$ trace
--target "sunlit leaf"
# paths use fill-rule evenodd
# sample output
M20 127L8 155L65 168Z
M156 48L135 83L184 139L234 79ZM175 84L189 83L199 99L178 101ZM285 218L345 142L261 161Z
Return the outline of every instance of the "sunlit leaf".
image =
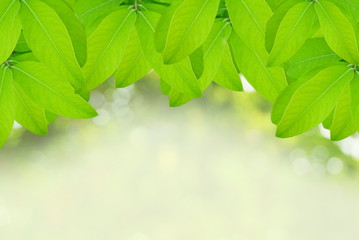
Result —
M10 69L1 66L0 71L0 113L1 111L0 118L0 148L2 147L9 136L11 132L13 126L14 120L14 102L12 86L12 74Z
M359 30L358 26L354 23L349 20L337 6L330 2L320 0L315 3L315 9L318 15L323 33L326 40L328 44L333 50L336 54L344 59L350 63L355 64L359 64L359 53L358 38L357 34Z
M132 28L136 20L136 15L132 10L126 9L120 9L107 17L103 20L96 30L88 39L88 60L83 68L84 76L87 81L85 90L91 90L102 83L115 72L124 56L127 44Z
M84 86L84 81L81 69L75 55L71 39L65 26L55 10L39 0L22 0L21 17L24 30L24 35L28 45L37 58L42 62L53 69L58 75L62 77L64 81L70 82L77 90Z
M14 81L21 86L21 87L33 101L48 110L59 115L75 118L88 118L95 117L97 114L95 110L84 100L78 95L74 93L74 89L66 82L65 82L57 75L41 63L28 61L20 63L12 67Z
M174 4L171 5L162 16L156 29L156 34L155 41L157 50L163 53L164 61L167 64L175 63L182 60L196 50L206 39L213 25L219 4L219 0L176 0Z
M285 108L277 129L277 136L282 137L289 137L300 134L311 129L323 121L331 112L337 103L345 87L354 77L354 71L346 66L334 66L323 70L310 79L306 81L295 89L295 91L283 91L282 95L290 95L290 100L287 105L283 105L277 102L274 108L278 107Z

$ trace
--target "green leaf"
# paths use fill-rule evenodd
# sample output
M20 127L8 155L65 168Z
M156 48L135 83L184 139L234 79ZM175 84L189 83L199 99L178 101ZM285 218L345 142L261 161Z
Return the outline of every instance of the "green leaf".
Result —
M331 140L336 141L342 140L342 139L346 138L351 135L356 131L356 125L353 116L351 107L352 103L351 91L350 84L347 84L342 95L339 100L335 108L334 113L333 120L330 129L331 136Z
M130 41L128 41L128 45L126 47L126 51L122 60L117 70L114 75L116 82L116 86L120 88L126 87L134 83L143 77L151 70L151 66L148 62L146 58L142 49L140 41L138 35L137 30L134 28L131 33L130 37Z
M286 0L266 0L266 1L273 11L277 10L279 6L280 7L283 3L284 2L286 2Z
M45 111L45 114L48 125L49 124L53 123L56 119L57 118L56 114L52 113L48 111Z
M83 69L84 75L87 82L85 90L90 91L102 83L116 71L125 53L128 40L133 26L136 20L136 15L134 11L127 9L120 9L106 17L88 39L88 60Z
M302 77L291 83L283 90L276 100L273 107L272 112L271 119L274 124L278 125L282 119L284 113L287 109L292 97L298 89L300 87L307 82L319 72L317 71L312 71L302 76Z
M155 41L157 50L163 53L164 63L169 64L179 62L196 50L206 39L212 27L219 5L219 0L178 0L170 6L162 16L157 27Z
M194 96L190 96L177 91L166 82L165 80L161 79L160 82L161 89L162 93L168 96L169 100L169 106L172 107L178 107L187 103L194 98L192 97Z
M330 130L330 128L331 128L334 116L334 114L335 108L323 122L322 124L325 129Z
M283 91L283 95L289 94L290 100L287 105L277 102L274 108L279 107L284 108L282 117L278 125L277 132L277 137L289 137L300 134L311 129L323 121L328 116L335 106L347 83L348 83L353 79L354 71L344 66L334 66L323 70L310 79L306 81L292 92ZM278 98L278 102L282 100L283 98Z
M353 116L356 126L357 130L359 130L359 74L357 71L356 73L353 80L351 82L351 89L352 105L351 107Z
M355 64L359 64L359 55L358 40L356 35L359 30L357 25L349 20L342 12L337 6L330 2L322 1L317 1L315 4L315 9L318 15L323 33L326 40L328 44L338 56L342 57L342 58L350 63Z
M268 59L268 52L257 52L256 48L254 50L247 46L241 38L236 34L232 33L230 40L230 44L236 64L241 72L248 81L258 92L260 94L269 101L274 102L277 97L281 91L285 88L287 84L285 75L284 70L280 67L266 68L266 62Z
M310 71L316 68L322 68L335 65L338 65L340 58L332 51L323 38L315 38L307 40L300 50L289 60L289 67L286 73L291 77L298 78Z
M20 6L19 0L2 0L0 3L0 30L1 34L0 43L1 48L0 49L0 61L1 65L4 61L6 61L13 51L16 45L20 35L21 31L21 23L17 16Z
M359 0L344 0L340 1L336 0L328 0L335 4L339 7L343 9L347 16L348 15L350 14L354 19L357 23L359 20Z
M96 111L84 100L78 95L74 93L74 89L66 82L43 64L38 62L33 62L29 61L20 63L12 67L13 71L14 81L18 83L24 90L29 97L36 103L48 110L56 114L73 118L91 118L97 116Z
M99 17L104 16L109 13L120 4L125 1L123 0L78 0L74 5L73 7L77 15L78 15L86 29Z
M226 2L230 18L234 29L242 40L246 43L247 46L253 49L256 49L260 52L265 52L265 39L266 25L272 14L271 8L270 8L265 0L226 0Z
M45 112L44 108L34 102L25 92L20 85L14 82L13 86L16 112L15 113L15 120L25 128L34 133L40 135L46 135L48 132L47 126L48 124L46 119Z
M228 89L235 91L243 91L243 87L238 73L234 62L233 61L230 49L228 43L225 47L224 54L222 59L221 64L215 77L214 80L216 83Z
M12 85L12 75L9 69L2 66L0 69L0 113L1 111L0 118L0 148L2 147L11 133L14 121L14 103Z
M54 9L64 24L67 30L72 41L73 47L78 61L81 67L85 64L87 57L87 48L86 33L84 27L77 16L71 7L65 2L61 0L41 0L48 5L53 9Z
M203 73L204 67L203 50L202 46L201 46L189 56L189 57L191 64L193 70L196 76L196 78L200 78Z
M84 86L84 81L81 69L75 55L71 39L65 26L55 11L50 7L44 3L38 0L23 0L20 12L23 25L23 32L28 45L37 58L42 62L50 67L60 76L66 81L69 82L78 90Z
M222 19L218 19L214 24L210 33L207 39L204 43L202 47L203 51L203 72L199 80L199 84L202 90L206 89L208 86L214 79L222 61L223 56L227 42L232 31L230 24Z
M273 48L269 56L268 62L268 66L277 66L281 64L289 59L296 53L309 37L311 37L313 31L311 27L316 19L313 2L302 2L297 4L288 11L280 25L278 30L276 36Z
M21 33L19 37L18 41L14 50L16 52L26 52L31 51L27 44L22 32Z
M278 7L274 12L270 19L268 20L266 28L265 39L265 45L268 52L272 50L277 32L280 25L283 19L291 8L298 3L303 2L303 0L286 0L278 6Z
M192 69L191 63L188 57L181 61L177 63L169 65L164 64L162 54L158 53L154 48L154 27L158 21L160 14L153 12L149 12L145 11L139 15L136 23L136 27L138 32L142 47L147 58L157 73L169 84L177 91L182 93L188 96L195 97L201 97L201 91L197 79Z

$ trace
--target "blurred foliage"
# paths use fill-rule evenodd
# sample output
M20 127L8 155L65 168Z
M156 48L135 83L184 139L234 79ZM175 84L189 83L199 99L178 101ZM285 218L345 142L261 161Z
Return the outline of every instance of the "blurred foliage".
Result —
M177 108L169 108L164 96L159 93L158 87L159 83L157 75L153 72L134 86L122 89L113 89L114 80L110 79L100 88L93 92L90 103L100 112L100 116L92 120L76 120L63 118L50 126L49 136L36 136L27 132L21 127L14 132L8 144L0 153L1 162L13 162L14 158L22 162L28 159L15 156L25 156L29 151L54 148L69 135L74 135L74 132L79 132L84 135L80 139L87 137L86 132L89 127L108 125L112 121L119 125L125 125L129 127L134 123L151 120L151 115L168 117L167 112L176 114L180 122L188 120L190 125L198 119L204 119L209 122L217 118L226 126L219 126L216 131L233 126L240 126L241 131L237 133L248 139L248 144L253 142L257 148L263 148L263 144L268 145L274 149L281 149L283 158L295 166L299 165L299 172L306 172L305 168L311 165L318 167L318 171L329 172L330 164L339 169L332 172L336 174L342 171L346 175L355 175L359 164L349 150L343 152L343 146L355 149L355 137L351 137L353 141L346 140L345 144L335 143L324 137L319 128L291 139L278 139L274 137L275 128L270 122L271 105L256 93L249 93L233 92L214 84L206 90L204 98L194 100L187 105ZM121 130L117 130L118 135L122 134ZM80 130L80 126L85 129Z

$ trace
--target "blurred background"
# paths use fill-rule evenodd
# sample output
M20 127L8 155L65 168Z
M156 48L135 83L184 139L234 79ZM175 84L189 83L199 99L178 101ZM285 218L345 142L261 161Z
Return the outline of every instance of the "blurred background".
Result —
M313 240L357 240L359 235L359 184L358 180L359 138L354 136L343 141L334 143L328 140L328 133L320 127L300 136L289 139L279 139L275 137L275 129L270 120L271 106L255 93L235 93L214 85L207 90L203 98L194 100L180 108L169 108L167 98L161 94L157 77L151 74L135 85L124 89L114 89L112 79L92 94L91 103L100 114L97 118L88 120L75 120L60 118L51 126L49 136L36 136L17 126L5 148L0 151L0 240L99 240Z

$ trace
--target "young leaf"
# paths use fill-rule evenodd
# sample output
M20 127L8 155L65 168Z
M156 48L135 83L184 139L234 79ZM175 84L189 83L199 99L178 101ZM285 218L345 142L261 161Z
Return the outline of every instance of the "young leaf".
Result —
M136 15L134 11L127 9L120 9L106 17L88 39L88 60L83 69L84 75L87 81L85 89L89 91L93 89L105 81L109 77L111 76L118 67L124 55L129 37L133 26L136 20Z
M230 38L230 44L236 64L241 72L249 82L258 92L260 94L269 101L274 102L280 92L284 89L287 84L285 75L284 70L280 67L266 68L266 62L268 59L268 52L257 52L256 49L252 49L246 45L242 39L238 35L233 32Z
M295 92L291 92L290 99L287 106L285 106L281 120L278 125L277 132L277 137L289 137L300 134L311 129L323 121L328 116L335 106L346 85L353 79L354 71L344 66L335 66L324 69L309 80L304 82L301 86L297 88ZM282 94L288 94L285 90ZM280 104L277 104L277 106L284 106Z
M283 19L286 15L289 10L290 9L298 3L303 2L303 0L286 0L278 6L278 8L274 11L272 16L271 17L268 21L266 26L265 41L265 45L268 52L271 52L272 49L274 44L275 38L277 34L278 29Z
M0 30L1 34L0 43L1 48L0 49L0 64L7 60L13 51L16 45L20 35L21 29L21 23L17 16L20 6L19 0L2 0L0 3Z
M346 138L351 135L356 131L356 127L351 108L352 102L351 91L350 84L347 84L335 108L334 112L333 119L330 129L331 136L331 140L336 141L342 140L342 139Z
M342 57L342 58L350 63L355 64L359 64L359 53L358 40L356 35L359 30L357 25L349 20L342 12L337 6L330 2L322 1L323 0L315 2L315 9L318 15L323 33L326 40L328 44L338 56Z
M48 110L56 114L73 118L91 118L97 116L96 111L84 100L78 95L74 93L74 89L66 82L61 79L58 75L41 63L28 61L20 63L12 67L14 81L18 83L26 93L33 101Z
M276 11L278 8L279 7L283 4L283 2L287 1L285 0L266 0L266 1L273 11Z
M202 47L203 51L203 72L199 80L199 84L202 90L206 89L211 82L213 81L220 66L227 42L232 31L232 29L230 25L227 21L223 21L223 19L220 19L215 22L209 35L207 39L204 43Z
M349 16L351 13L351 18L352 16L357 23L359 20L359 0L344 0L340 1L336 0L328 0L335 4L339 7L343 8Z
M140 41L138 35L137 30L134 28L131 33L130 38L126 47L126 51L122 60L117 70L114 75L116 82L116 86L120 88L126 87L132 84L143 77L151 70L151 66L148 62L146 58L142 49Z
M322 123L322 125L325 129L330 130L333 121L335 108L334 109Z
M162 93L168 96L169 100L169 106L172 107L178 107L185 104L194 98L192 97L194 96L189 96L180 92L177 91L166 82L165 80L161 79L160 82L161 89Z
M142 47L147 58L157 73L173 88L177 91L192 97L192 98L201 96L201 90L198 83L197 79L192 69L191 63L188 57L181 61L177 63L169 65L164 64L162 55L154 50L154 27L158 21L160 16L157 12L146 12L141 12L141 13L138 17L136 24L136 27L138 32Z
M352 105L351 107L353 116L356 126L357 130L359 130L359 74L357 71L351 83L351 89Z
M202 46L200 47L192 53L189 57L194 74L195 72L196 78L200 78L203 73L204 67L203 52L203 48Z
M295 81L289 84L281 93L276 100L273 107L272 112L271 119L274 124L278 125L282 119L284 114L288 107L292 97L298 89L300 87L307 82L319 72L317 71L311 71Z
M225 47L224 54L222 59L221 64L215 77L214 80L216 83L228 89L235 91L243 91L243 89L240 77L232 58L231 51L228 44Z
M311 27L316 16L315 14L313 2L302 2L297 4L288 11L280 25L278 30L276 36L273 48L269 56L268 62L268 66L277 66L288 60L290 58L295 54L309 37L311 37L313 31Z
M247 46L253 49L256 49L260 52L265 52L265 39L266 25L272 14L271 8L270 8L265 0L226 0L226 2L230 18L234 29L242 40L246 43Z
M84 86L84 81L81 69L75 55L71 39L65 26L55 11L46 4L38 0L23 0L20 12L24 30L23 32L28 45L39 60L50 67L60 76L66 81L70 82L77 90Z
M167 11L171 13L169 14L164 13L157 26L155 39L157 50L163 53L164 63L169 64L179 62L196 50L206 39L212 27L219 5L219 0L179 0L178 3L171 5Z
M15 105L15 120L24 127L30 131L36 134L41 135L47 135L48 131L47 127L48 123L46 119L45 112L44 108L34 102L24 91L20 86L20 85L15 82L14 81L13 86Z
M79 0L73 6L74 10L81 20L86 29L99 17L107 14L111 12L113 8L121 4L125 0L90 0L92 1L86 0Z
M17 52L27 52L31 51L27 44L22 32L21 30L21 32L15 48L14 51ZM20 23L21 25L21 20Z
M340 58L332 51L323 38L315 38L307 40L300 50L289 60L289 67L286 73L291 77L296 78L296 79L302 76L308 72L316 68L322 68L335 65L338 65Z
M84 28L82 24L71 7L65 2L61 0L41 0L44 2L56 11L66 28L72 41L72 42L76 57L81 67L85 64L87 57L87 48L86 33Z
M11 70L3 66L0 69L0 113L1 111L0 118L0 148L3 146L10 134L13 126L14 120L14 103L12 85L12 77Z

